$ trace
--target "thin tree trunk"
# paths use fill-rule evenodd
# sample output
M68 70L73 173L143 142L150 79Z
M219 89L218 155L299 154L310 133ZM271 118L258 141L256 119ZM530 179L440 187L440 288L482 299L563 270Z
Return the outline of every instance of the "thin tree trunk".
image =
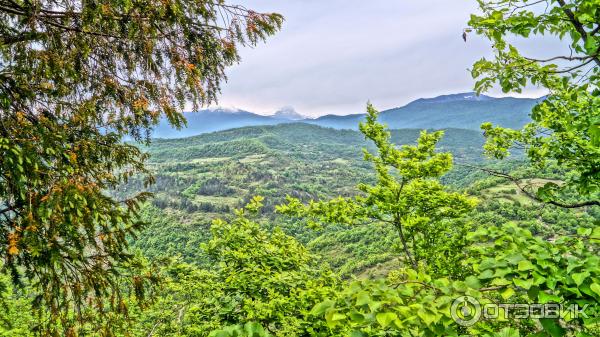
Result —
M408 247L405 236L404 235L401 221L397 221L396 223L396 227L399 233L400 238L403 245L403 248L406 255L409 261L414 269L417 269L417 264L412 255Z

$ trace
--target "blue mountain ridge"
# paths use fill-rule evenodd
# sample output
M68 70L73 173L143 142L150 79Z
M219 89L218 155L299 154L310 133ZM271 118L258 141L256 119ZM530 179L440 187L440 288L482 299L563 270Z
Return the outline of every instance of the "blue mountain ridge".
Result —
M382 111L379 119L391 129L433 129L456 128L479 130L482 122L488 122L505 127L514 128L520 128L530 121L530 113L533 107L543 99L516 98L510 97L498 98L472 93L459 93L415 100L404 106ZM182 138L212 132L247 126L272 125L286 123L296 123L300 122L338 129L358 129L358 123L364 119L365 114L356 114L340 116L336 115L327 115L312 119L303 118L290 107L273 115L267 116L243 110L218 108L202 110L197 112L186 112L187 126L180 130L173 129L165 119L153 130L153 138Z

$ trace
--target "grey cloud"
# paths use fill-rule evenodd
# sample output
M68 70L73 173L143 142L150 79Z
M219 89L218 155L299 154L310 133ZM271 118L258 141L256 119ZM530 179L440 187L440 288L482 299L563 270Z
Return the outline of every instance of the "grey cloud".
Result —
M242 50L242 62L228 70L229 82L225 85L219 104L226 106L233 106L260 113L272 113L282 106L292 106L301 114L313 116L333 113L338 114L361 113L368 99L381 109L402 105L416 98L471 90L474 82L467 70L474 61L491 53L490 44L472 35L466 43L462 41L461 34L470 14L476 10L476 2L461 0L277 0L244 0L242 4L259 11L276 11L287 17L283 30L265 44Z

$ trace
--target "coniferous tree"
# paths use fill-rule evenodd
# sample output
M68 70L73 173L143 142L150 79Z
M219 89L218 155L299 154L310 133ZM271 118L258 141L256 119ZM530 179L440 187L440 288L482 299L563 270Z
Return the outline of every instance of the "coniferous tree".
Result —
M279 14L264 14L222 1L200 0L81 1L61 0L42 1L2 0L0 4L0 256L3 268L11 273L14 283L28 282L38 294L34 302L50 313L49 325L54 327L52 334L73 335L72 321L81 317L89 304L102 308L110 307L124 311L115 275L131 261L127 251L127 237L142 226L137 217L138 205L148 196L143 193L118 200L107 196L106 191L119 185L135 174L148 174L144 164L146 157L137 147L121 142L126 137L139 141L147 141L152 127L163 117L176 127L186 124L181 111L188 102L195 108L215 101L226 67L240 61L237 49L240 45L253 45L275 32L283 22ZM141 296L145 280L136 276L130 281Z

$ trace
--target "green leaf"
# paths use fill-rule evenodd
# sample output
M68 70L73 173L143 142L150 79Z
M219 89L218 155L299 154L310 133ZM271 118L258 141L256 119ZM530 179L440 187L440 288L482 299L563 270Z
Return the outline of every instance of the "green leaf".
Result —
M590 275L590 273L586 271L579 273L573 273L571 276L577 286L580 286Z
M535 285L540 285L545 283L546 281L546 277L545 277L540 274L536 272L533 272L533 280Z
M212 331L209 335L209 337L230 337L231 335L230 333L224 330L214 330L216 331Z
M590 236L590 238L594 240L599 240L600 242L600 226L594 228Z
M464 281L466 285L470 288L474 289L478 289L481 288L481 284L478 278L474 276L468 276Z
M590 285L590 289L596 294L600 297L600 284L599 284L595 282Z
M534 265L529 261L527 260L523 260L518 263L518 268L516 268L520 271L526 271L534 269Z
M361 306L369 304L371 301L371 299L368 293L364 291L360 291L356 296L356 306Z
M545 331L553 337L561 337L566 335L566 330L560 326L560 324L556 321L557 320L544 318L539 320L541 324Z
M560 296L549 294L543 291L540 291L538 294L538 299L541 304L552 303L561 303L562 299Z
M361 313L357 311L351 311L349 315L350 320L354 323L358 323L358 324L362 323L365 319L365 316Z
M588 130L588 131L592 145L595 146L600 146L600 125L596 125L598 124L594 125L591 125Z
M310 315L317 316L322 316L325 312L334 307L335 303L333 300L326 300L322 302L317 304L316 304L310 312Z
M437 321L437 317L438 318L434 313L429 310L425 309L421 309L423 310L418 310L417 315L428 325L430 325Z
M596 42L595 38L591 37L585 41L584 47L587 53L591 54L596 52Z
M382 302L376 301L370 301L368 304L368 306L371 312L375 312L382 306Z
M248 336L249 337L260 337L265 336L265 331L261 324L253 322L249 322L245 324L244 328Z
M353 330L350 334L350 337L366 337L369 336L361 331L357 330Z
M511 287L509 287L507 288L501 292L501 295L504 300L508 299L514 295L515 293L514 289Z
M507 257L507 261L511 264L516 265L520 262L526 259L525 258L521 253L515 253Z
M494 273L491 269L487 269L478 276L478 278L484 280L494 278Z
M392 322L398 318L397 314L392 312L387 312L383 313L379 313L376 315L376 319L379 324L383 327L386 328L391 325Z
M498 266L498 262L493 258L484 258L479 265L479 269L483 271L483 270L490 269L494 268Z
M332 327L336 326L339 322L345 320L347 316L334 310L330 310L325 314L325 318L328 326Z
M533 284L533 279L527 279L525 280L521 279L513 279L513 283L517 286L519 287L527 290L530 289Z

